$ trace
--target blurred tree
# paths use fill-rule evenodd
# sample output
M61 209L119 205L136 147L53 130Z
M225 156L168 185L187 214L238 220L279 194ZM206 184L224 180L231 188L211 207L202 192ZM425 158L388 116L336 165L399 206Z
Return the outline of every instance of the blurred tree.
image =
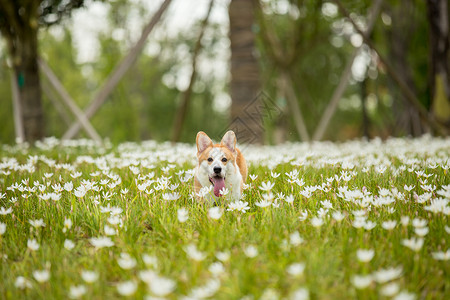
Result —
M39 73L37 61L38 55L38 30L39 26L48 26L59 22L64 16L69 14L74 9L82 6L84 0L18 0L14 1L6 0L0 0L0 31L2 35L6 40L11 62L19 88L19 95L24 129L25 139L32 142L39 139L43 138L45 134L44 130L45 128L41 96L41 90Z
M288 20L286 26L291 27L292 34L292 38L283 44L278 37L272 27L266 25L266 22L260 5L258 5L258 12L261 36L267 49L267 53L273 66L278 72L278 89L280 90L280 94L285 97L289 105L289 111L293 117L296 129L302 141L309 141L309 135L305 125L304 119L300 109L297 97L293 87L294 81L292 80L291 69L300 56L300 46L303 37L302 33L303 29L300 19Z
M258 46L261 51L262 58L261 60L264 89L272 95L276 95L275 103L284 111L274 122L277 142L281 140L282 135L289 139L305 141L309 140L309 133L317 126L317 122L332 92L333 87L339 77L348 48L343 46L331 47L330 42L333 36L332 28L337 27L338 21L334 15L325 16L322 12L323 1L311 1L294 0L284 2L283 6L278 1L261 1L258 17Z
M432 107L433 114L438 120L445 123L450 127L450 78L449 67L450 55L449 46L450 40L449 29L449 9L448 0L427 0L428 16L430 32L430 61L431 65L430 80Z
M413 75L413 63L409 54L413 41L412 36L416 34L417 27L421 25L415 15L420 13L417 6L414 1L406 0L393 1L385 4L385 12L392 20L392 25L386 28L386 33L389 62L403 81L416 96L418 92ZM419 136L423 134L424 130L418 113L414 107L408 102L404 94L399 92L396 83L390 80L388 85L394 98L400 100L393 103L393 111L396 123L393 128L396 134L407 134L413 136Z
M177 142L179 141L186 116L191 99L193 87L195 83L198 71L197 61L202 47L202 39L208 24L208 20L214 4L214 0L211 0L206 15L201 23L200 32L193 51L192 64L192 69L188 87L182 94L181 102L177 110L173 124L171 142Z
M231 74L230 91L232 100L231 111L231 116L232 122L229 129L234 130L238 138L241 142L254 143L263 143L263 131L261 121L261 104L258 95L261 91L260 74L258 62L255 56L256 52L254 27L255 23L254 16L255 9L253 0L231 0L229 7L229 15L230 27L229 32L231 52L231 65L230 70Z

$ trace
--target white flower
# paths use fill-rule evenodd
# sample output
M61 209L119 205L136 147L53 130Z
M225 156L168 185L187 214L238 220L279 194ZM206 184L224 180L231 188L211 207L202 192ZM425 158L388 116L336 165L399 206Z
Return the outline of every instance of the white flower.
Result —
M413 219L412 223L413 227L425 227L427 224L427 220L418 218L414 218L416 219Z
M75 246L74 242L72 240L66 239L64 242L64 248L68 250L72 250Z
M117 235L117 230L115 228L111 227L110 226L106 224L104 227L104 231L107 236L110 236Z
M260 300L279 300L280 298L280 294L276 289L269 287L265 289L259 299ZM247 297L250 298L250 296ZM247 300L249 299L244 299Z
M48 270L37 270L32 272L34 279L40 283L42 283L48 281L50 277L50 274Z
M158 260L156 256L145 254L144 255L143 253L142 258L146 266L151 266L149 267L157 268L158 264Z
M292 180L298 178L299 173L297 169L295 169L290 172L289 173L287 172L284 174L287 176Z
M450 259L450 249L446 249L448 250L445 252L441 251L437 252L433 252L431 253L433 258L436 260L439 260L446 261Z
M179 193L175 192L173 193L164 193L162 196L164 200L169 201L173 201L178 199L182 196Z
M73 189L73 183L71 182L66 182L64 185L64 190L68 191L66 192L71 192Z
M311 220L311 225L316 228L318 228L322 226L324 222L322 218L314 217Z
M305 268L305 264L303 263L294 263L290 265L289 265L286 270L288 274L292 275L293 276L298 276L303 274Z
M373 280L371 275L365 275L367 276L361 275L354 275L352 278L352 284L358 289L363 289L369 286L372 282L372 280Z
M83 285L80 285L76 286L71 286L69 292L69 297L72 299L77 299L84 295L87 291L86 287Z
M376 227L377 224L376 223L369 220L367 222L366 220L363 226L365 228L363 229L370 230Z
M63 232L67 232L65 231L70 230L73 224L71 220L72 219L66 218L65 217L64 224Z
M317 212L317 214L319 218L323 218L326 217L327 213L328 215L328 209L320 208L319 209Z
M244 202L240 200L237 201L233 202L228 205L227 211L239 211L244 213L251 208L248 206L248 202Z
M257 179L258 175L253 174L249 174L249 176L252 180L253 181Z
M396 279L400 277L402 273L402 267L396 267L398 268L380 269L378 270L373 273L373 278L379 283L385 283L392 280Z
M184 247L186 248L184 249L187 255L192 259L196 261L201 261L205 259L206 255L202 252L200 252L194 244L190 244Z
M151 281L149 285L150 289L153 294L158 296L161 297L167 296L168 294L172 293L176 286L176 282L175 281L171 279L158 276Z
M224 273L225 269L222 263L220 262L215 262L211 264L208 269L211 273L213 276L217 276L223 273Z
M290 239L290 244L293 246L298 246L304 242L304 240L300 235L298 231L296 231L289 235Z
M217 292L220 287L220 282L219 280L214 278L215 279L210 279L202 286L196 287L192 289L188 297L185 298L189 299L201 299L210 298Z
M405 190L409 192L416 186L412 185L409 186L405 184L404 187Z
M147 270L139 272L139 278L148 285L151 292L155 295L159 297L164 297L173 292L176 286L176 282L171 279L159 276L155 272L151 270Z
M415 252L418 252L422 247L424 243L424 239L422 238L414 238L414 237L410 239L403 239L401 242L401 244L409 248Z
M387 297L391 297L397 294L398 293L400 288L398 284L394 282L392 283L386 284L386 285L382 287L381 291L380 291L382 295Z
M229 189L225 187L223 187L219 192L221 196L225 196L228 195L229 191Z
M320 202L324 207L326 209L332 209L333 207L332 208L332 203L328 200L324 200Z
M96 281L97 281L99 276L97 272L88 270L84 270L82 271L81 272L81 276L84 281L88 283L92 283Z
M262 182L260 187L258 188L260 189L267 192L268 191L270 191L274 186L276 184L269 181L265 182Z
M75 172L69 175L73 178L77 178L81 176L83 174L80 172Z
M0 236L4 234L6 232L6 228L8 226L4 223L0 222Z
M210 186L205 186L201 188L197 194L198 197L202 198L206 196L207 194L211 192L213 188L211 184Z
M429 231L429 228L427 227L416 227L415 230L415 234L421 237L423 237L427 235Z
M80 186L79 187L75 189L74 193L76 197L80 198L84 197L87 191L87 189L82 185Z
M120 256L120 258L116 260L121 268L127 270L131 269L135 267L137 263L137 261L127 253L121 253Z
M307 219L308 215L308 211L306 209L300 212L301 216L299 218L300 221L305 221Z
M256 206L263 208L267 207L272 205L272 202L267 200L262 200L260 201L255 203Z
M228 251L224 252L222 252L218 251L220 252L216 252L215 257L216 255L216 258L223 262L225 262L229 260L230 258L230 253Z
M373 259L374 254L374 250L372 249L358 249L357 252L357 257L360 262L368 262Z
M118 225L122 224L123 221L122 220L120 217L121 216L112 216L107 219L107 221L112 225Z
M188 210L185 208L181 208L177 210L177 217L179 222L183 223L187 221L189 217L188 214Z
M271 176L275 179L279 177L280 175L280 173L278 173L271 171Z
M332 218L338 222L342 221L344 219L345 215L339 211L334 211L332 214Z
M111 207L110 212L111 216L116 216L120 215L123 211L123 209L119 207Z
M445 215L449 215L450 213L450 207L448 206L447 206L450 201L450 196L449 199L440 198L432 199L430 205L425 206L424 209L428 211L430 211L434 213L438 213L442 212Z
M290 204L292 204L294 201L295 200L293 195L291 194L287 196L286 196L284 200L286 200L284 201Z
M365 217L355 217L355 219L352 223L352 226L355 228L360 228L364 227L365 223L366 225Z
M45 222L44 224L43 219L39 219L35 220L29 220L29 222L34 228L45 227Z
M34 251L38 250L40 246L36 240L37 239L32 239L31 241L30 238L27 242L27 246L30 250Z
M270 190L269 192L262 194L262 198L266 201L272 202L272 200L273 202L275 197L274 195Z
M289 299L294 300L309 300L309 290L306 288L298 288L292 293Z
M137 286L136 282L132 281L127 281L117 284L117 290L120 295L125 296L129 296L134 294L137 288Z
M217 220L221 218L222 214L220 207L216 206L211 208L210 208L208 212L208 216L213 219Z
M138 184L137 187L140 192L141 192L145 190L146 190L146 188L150 185L146 182L145 182L141 184Z
M404 225L404 227L408 226L410 218L408 217L410 216L401 216L401 221L400 221L403 227Z
M6 215L12 213L12 209L11 207L7 209L3 208L5 207L0 207L0 215Z
M416 299L416 295L414 294L403 291L393 298L393 300L414 300Z
M385 222L381 223L381 227L382 227L387 230L391 230L395 228L396 225L397 227L397 221L393 220L388 220L390 221L383 221Z
M31 281L26 278L22 276L18 276L15 281L14 285L15 287L20 289L31 288L32 286L32 285Z
M114 246L114 242L108 237L103 237L101 236L97 238L92 238L90 239L90 243L97 249L103 248L106 247L110 247Z
M258 255L258 251L256 247L252 245L250 245L245 248L244 249L244 253L247 257L252 258L256 257Z

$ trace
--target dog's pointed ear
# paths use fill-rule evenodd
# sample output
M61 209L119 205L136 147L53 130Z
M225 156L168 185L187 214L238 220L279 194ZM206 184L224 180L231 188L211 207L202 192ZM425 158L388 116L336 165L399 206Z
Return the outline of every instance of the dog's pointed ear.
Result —
M234 153L235 153L236 149L236 136L234 132L230 130L226 132L221 141L221 144L225 146Z
M208 136L207 134L202 131L201 131L197 133L196 141L198 153L197 154L199 155L209 147L213 145L212 141Z

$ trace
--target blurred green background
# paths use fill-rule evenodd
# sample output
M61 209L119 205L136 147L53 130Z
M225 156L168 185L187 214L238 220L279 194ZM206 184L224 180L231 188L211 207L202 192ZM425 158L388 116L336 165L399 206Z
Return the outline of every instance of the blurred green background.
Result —
M202 22L210 1L177 1L171 2L169 9L150 35L144 50L90 122L100 135L114 143L152 139L162 141L171 139L177 109L189 81L194 50L200 31L204 28L197 64L197 76L193 85L191 99L179 140L183 142L193 142L197 131L203 130L212 136L221 134L231 121L229 86L230 78L229 1L215 1L205 28ZM298 132L285 95L280 89L280 73L285 71L290 74L291 86L303 117L307 131L312 137L355 48L362 44L362 39L334 2L316 0L312 1L287 1L265 0L259 2L262 14L255 11L252 29L256 41L254 54L259 65L261 89L279 109L281 113L264 121L264 142L271 143L303 140ZM40 27L38 32L39 54L48 64L81 109L86 107L102 83L139 37L142 29L158 8L162 1L128 0L110 1L84 1L84 5L57 24ZM362 137L414 136L433 131L421 122L395 82L387 72L375 53L367 45L363 45L353 65L349 82L322 139L337 141ZM370 40L398 73L426 110L432 114L433 84L432 53L430 38L430 17L427 13L427 2L420 0L387 0L382 2ZM11 144L15 140L11 87L10 65L6 43L2 36L0 44L0 142ZM41 74L42 94L46 136L62 137L75 118L54 93ZM355 21L364 28L367 24L367 14L374 1L354 1L341 1ZM287 60L281 60L273 53L280 49ZM267 39L271 35L277 40L278 50ZM81 130L77 137L87 137Z

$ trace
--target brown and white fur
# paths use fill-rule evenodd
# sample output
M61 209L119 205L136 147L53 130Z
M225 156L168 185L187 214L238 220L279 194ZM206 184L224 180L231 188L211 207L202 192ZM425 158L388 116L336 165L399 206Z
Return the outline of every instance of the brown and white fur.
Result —
M213 190L206 198L217 203L221 196L220 191L223 187L227 188L230 193L226 196L234 200L239 200L242 194L243 186L246 180L247 174L247 167L246 162L241 152L236 146L236 137L233 131L226 132L219 144L214 144L205 132L199 131L196 138L198 163L195 169L194 185L196 196L202 187L208 187L212 186Z

